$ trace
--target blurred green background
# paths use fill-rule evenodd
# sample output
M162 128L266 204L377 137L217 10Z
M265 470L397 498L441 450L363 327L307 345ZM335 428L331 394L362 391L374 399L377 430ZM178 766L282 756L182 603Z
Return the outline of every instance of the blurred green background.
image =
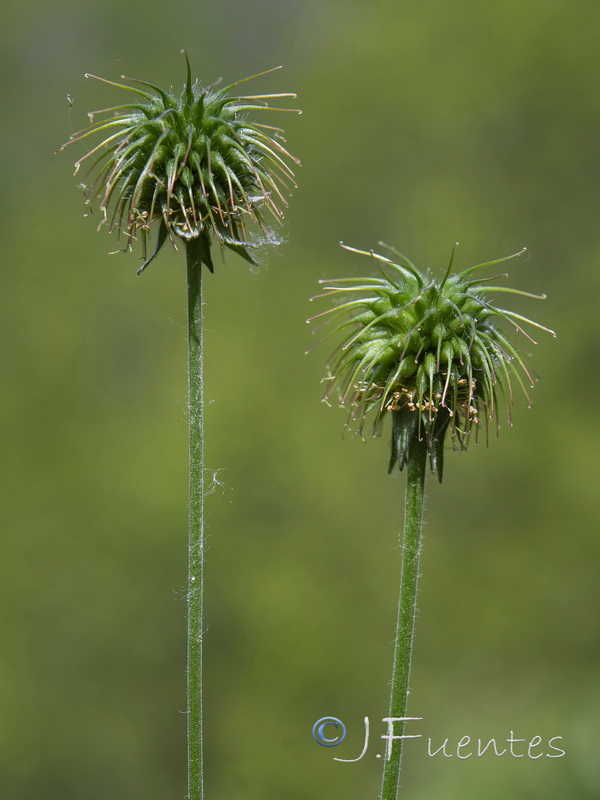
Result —
M598 798L600 737L598 534L598 394L600 6L595 0L454 0L237 0L20 3L8 0L2 26L2 307L0 647L0 796L9 800L173 800L185 797L184 716L186 521L185 299L183 258L169 249L138 279L136 255L106 256L117 245L85 218L71 163L85 148L51 155L92 110L122 102L120 91L82 79L85 71L116 79L123 73L178 88L184 80L183 46L202 82L229 81L282 63L286 68L254 83L254 91L297 91L304 115L272 115L303 164L278 250L266 252L258 275L231 254L206 283L207 462L218 478L208 504L206 706L207 800L377 798L397 596L404 475L386 476L387 438L367 443L341 435L345 412L319 405L323 367L330 344L303 355L314 340L306 323L318 278L362 273L370 263L337 247L339 239L367 250L383 238L424 266L443 268L457 239L459 268L529 247L529 257L508 264L513 286L550 295L544 304L515 297L515 307L559 331L556 341L541 332L531 360L541 377L531 411L517 398L514 428L463 456L448 452L444 485L430 484L410 712L424 718L409 731L426 736L407 744L403 787L411 799ZM563 737L564 758L428 757L426 737L434 748L467 736L505 741L512 730L518 739ZM336 750L318 747L310 736L314 720L332 714L347 723L348 740ZM371 719L372 743L363 760L349 765L332 761L359 755L365 715Z

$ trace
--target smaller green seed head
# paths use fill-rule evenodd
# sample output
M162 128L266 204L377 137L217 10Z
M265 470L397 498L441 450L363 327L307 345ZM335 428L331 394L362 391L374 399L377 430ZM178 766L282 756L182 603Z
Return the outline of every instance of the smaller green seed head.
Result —
M350 316L331 332L349 331L330 358L324 402L337 393L341 404L350 407L348 424L362 434L367 418L373 420L373 434L377 435L388 412L392 418L392 448L389 469L404 467L410 446L415 437L427 444L432 472L442 481L444 439L449 429L455 450L466 450L472 435L483 424L487 435L492 420L498 429L499 404L503 405L510 425L513 400L512 379L518 382L530 406L526 383L533 387L533 379L515 345L499 324L503 322L533 342L520 322L553 333L549 329L514 312L493 305L486 295L498 292L509 292L539 299L544 297L504 287L485 285L490 280L474 276L479 269L508 260L523 252L481 264L452 275L453 255L441 282L418 270L408 259L390 248L394 259L346 247L350 251L372 256L379 268L379 277L325 280L324 293L316 297L333 296L344 301L311 319L325 317L327 322ZM357 298L355 292L369 293Z
M256 264L250 250L258 244L248 233L247 222L258 223L266 240L275 240L272 231L262 215L266 210L277 224L282 220L286 194L295 184L290 162L299 163L285 148L281 129L248 120L248 113L270 109L267 99L296 96L291 94L233 96L230 91L251 78L244 79L220 89L215 85L204 88L192 82L189 62L186 55L187 79L181 94L169 93L144 81L132 81L145 89L98 80L134 92L138 99L129 103L89 114L90 126L74 134L64 147L96 133L106 137L75 163L76 173L85 160L91 160L88 173L92 183L82 185L87 205L99 198L102 223L126 237L125 249L129 251L134 240L141 239L144 262L139 273L151 262L167 239L181 240L194 249L200 262L213 269L210 247L212 239ZM156 222L159 227L153 255L147 256L147 233Z

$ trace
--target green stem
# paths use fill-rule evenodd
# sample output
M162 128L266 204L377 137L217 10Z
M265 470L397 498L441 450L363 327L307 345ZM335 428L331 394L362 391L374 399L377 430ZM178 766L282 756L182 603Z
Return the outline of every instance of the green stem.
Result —
M186 246L188 313L188 387L189 417L189 550L187 600L188 610L187 689L188 795L188 800L203 800L202 703L202 648L203 624L204 496L203 475L204 469L203 440L203 362L202 339L202 291L201 286L202 264L195 247Z
M406 717L414 628L424 500L424 487L427 456L427 446L425 440L420 441L415 437L410 446L407 459L407 483L403 539L401 580L389 716L398 719ZM381 800L396 800L399 790L403 739L390 740L391 752L387 753L384 763ZM394 736L404 735L405 722L398 722L393 726Z

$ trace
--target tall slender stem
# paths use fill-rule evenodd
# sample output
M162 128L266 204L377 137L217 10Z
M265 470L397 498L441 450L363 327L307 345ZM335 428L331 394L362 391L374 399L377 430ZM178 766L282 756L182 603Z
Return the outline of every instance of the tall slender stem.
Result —
M202 707L202 653L203 621L204 504L203 403L202 297L201 277L202 273L202 262L195 247L186 246L187 274L188 322L189 480L189 550L187 600L188 608L187 689L188 794L188 800L202 800L204 795L203 778Z
M425 474L427 458L427 441L415 439L410 446L407 461L407 487L406 491L400 592L389 717L398 719L406 716L415 616L423 515ZM390 740L391 752L384 762L381 800L396 800L399 790L403 739ZM394 735L402 736L404 732L404 722L399 722L394 728Z

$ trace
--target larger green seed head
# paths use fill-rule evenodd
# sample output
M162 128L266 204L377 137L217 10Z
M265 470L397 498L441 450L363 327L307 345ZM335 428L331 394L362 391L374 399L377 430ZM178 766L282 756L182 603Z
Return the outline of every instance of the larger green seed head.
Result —
M267 99L296 96L291 94L233 96L230 91L251 78L247 78L223 88L204 87L192 82L189 62L186 55L187 79L181 94L168 93L143 81L133 82L152 90L105 82L133 92L140 99L127 104L91 113L89 127L73 135L67 145L98 133L106 138L76 162L76 172L88 158L90 185L83 185L87 205L98 198L104 224L126 237L126 250L136 239L141 238L144 260L140 272L148 265L168 238L175 242L179 239L194 245L199 260L213 270L210 247L212 238L255 264L251 249L257 245L246 229L249 221L257 222L268 240L272 231L262 215L266 210L275 222L280 222L287 203L284 196L295 184L290 162L299 163L285 148L281 129L248 120L248 113L268 109ZM159 227L156 246L152 255L147 258L147 233L155 222Z
M395 261L377 254L345 248L372 257L380 268L378 277L323 280L325 292L318 296L353 297L355 292L368 292L368 296L347 300L315 317L335 320L350 315L331 332L348 332L332 355L326 378L325 402L337 393L342 404L350 407L349 423L362 433L366 420L372 417L374 435L380 432L382 422L389 413L392 417L392 449L390 471L396 463L403 469L413 437L427 442L432 471L442 480L444 439L448 429L455 449L465 450L473 432L483 425L487 433L492 419L498 427L498 405L503 405L510 425L513 400L512 381L517 380L529 405L528 385L533 386L533 379L517 349L499 323L504 323L533 342L520 323L552 331L514 312L492 305L487 295L497 292L511 292L541 299L540 296L499 286L484 285L489 279L474 276L479 269L508 260L519 253L452 274L452 258L442 280L438 281L417 269L408 259L392 249Z

